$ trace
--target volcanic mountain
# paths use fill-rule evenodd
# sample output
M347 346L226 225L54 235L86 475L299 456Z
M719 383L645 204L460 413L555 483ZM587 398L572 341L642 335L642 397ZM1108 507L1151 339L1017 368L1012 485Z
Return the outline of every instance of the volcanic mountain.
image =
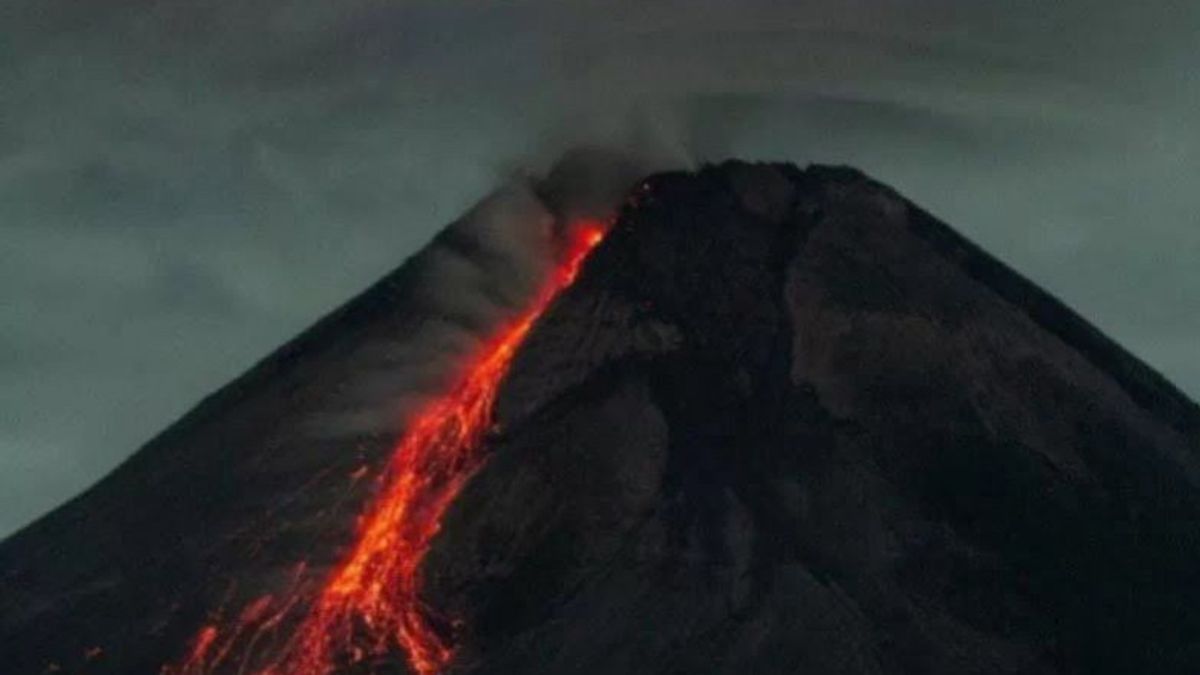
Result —
M730 162L691 173L658 173L637 183L613 218L592 221L569 213L549 190L534 190L558 247L508 312L471 322L468 333L430 329L430 252L418 256L200 405L92 489L0 545L0 670L6 673L209 673L734 674L1200 673L1200 409L1065 306L897 194L851 169ZM433 376L385 377L403 362L443 363L446 353L458 355ZM421 334L461 345L446 352L404 351L405 336ZM451 228L433 244L462 251L474 245Z

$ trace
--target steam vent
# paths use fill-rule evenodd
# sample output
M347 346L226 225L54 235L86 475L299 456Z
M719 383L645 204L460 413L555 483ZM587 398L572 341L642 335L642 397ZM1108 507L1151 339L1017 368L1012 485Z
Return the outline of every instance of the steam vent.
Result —
M377 377L396 356L378 345L427 329L427 250L198 406L92 489L0 545L0 673L239 674L736 675L1200 673L1200 413L1196 405L1066 307L886 187L851 169L729 162L697 172L659 174L637 183L614 218L589 222L554 210L562 249L503 318L471 329L487 334L389 424L354 423L364 399L400 407L404 394Z

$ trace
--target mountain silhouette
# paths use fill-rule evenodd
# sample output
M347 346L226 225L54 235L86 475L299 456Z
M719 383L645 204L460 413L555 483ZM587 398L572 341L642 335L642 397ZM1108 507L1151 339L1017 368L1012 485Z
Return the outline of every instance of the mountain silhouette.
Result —
M431 298L435 252L449 248L479 259L477 242L452 227L422 253L205 401L96 486L0 544L0 663L5 673L202 673L740 674L1200 673L1200 410L1173 386L1052 297L890 189L849 168L728 162L691 172L661 173L639 181L601 233L560 219L552 228L576 257L556 253L555 284L528 278L493 304L526 309L448 317ZM440 414L426 447L465 453L419 465L404 513L387 510L422 420ZM420 539L396 539L414 566L402 575L382 547L364 553L364 540L384 516L383 541L423 517ZM431 345L495 327L504 329L483 346L438 352L387 348L404 336L427 334ZM452 365L417 375L411 365L427 361ZM495 380L477 381L484 362L495 364ZM407 417L386 409L413 398ZM431 316L465 329L439 332ZM465 418L458 404L483 401Z

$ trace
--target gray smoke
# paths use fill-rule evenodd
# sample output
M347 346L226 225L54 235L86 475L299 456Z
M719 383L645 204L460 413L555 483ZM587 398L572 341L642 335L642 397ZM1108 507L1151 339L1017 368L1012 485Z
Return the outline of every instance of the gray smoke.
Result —
M364 366L353 378L351 395L358 403L338 416L311 420L306 432L315 438L394 431L396 422L429 398L444 392L460 365L495 334L496 329L527 308L563 253L563 246L571 240L570 226L585 219L610 220L640 177L671 166L662 157L639 157L631 153L599 148L579 148L566 152L540 179L530 171L515 174L444 229L408 263L418 270L415 299L403 309L411 314L413 329L371 345L358 362Z

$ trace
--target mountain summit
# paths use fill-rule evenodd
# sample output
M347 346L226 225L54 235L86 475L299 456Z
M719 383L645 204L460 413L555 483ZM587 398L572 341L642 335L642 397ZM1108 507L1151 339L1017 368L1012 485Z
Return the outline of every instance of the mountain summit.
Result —
M0 661L10 673L181 673L743 674L1200 673L1200 410L1162 378L1051 297L891 190L850 169L728 162L692 173L660 173L638 183L614 218L582 221L545 206L543 229L568 244L522 291L491 290L522 310L471 315L471 331L431 327L448 306L430 300L436 265L426 251L208 400L89 491L0 545ZM420 334L459 350L414 349L401 338ZM446 234L433 245L475 251L475 239ZM447 363L435 377L412 365ZM481 323L493 339L465 339Z

